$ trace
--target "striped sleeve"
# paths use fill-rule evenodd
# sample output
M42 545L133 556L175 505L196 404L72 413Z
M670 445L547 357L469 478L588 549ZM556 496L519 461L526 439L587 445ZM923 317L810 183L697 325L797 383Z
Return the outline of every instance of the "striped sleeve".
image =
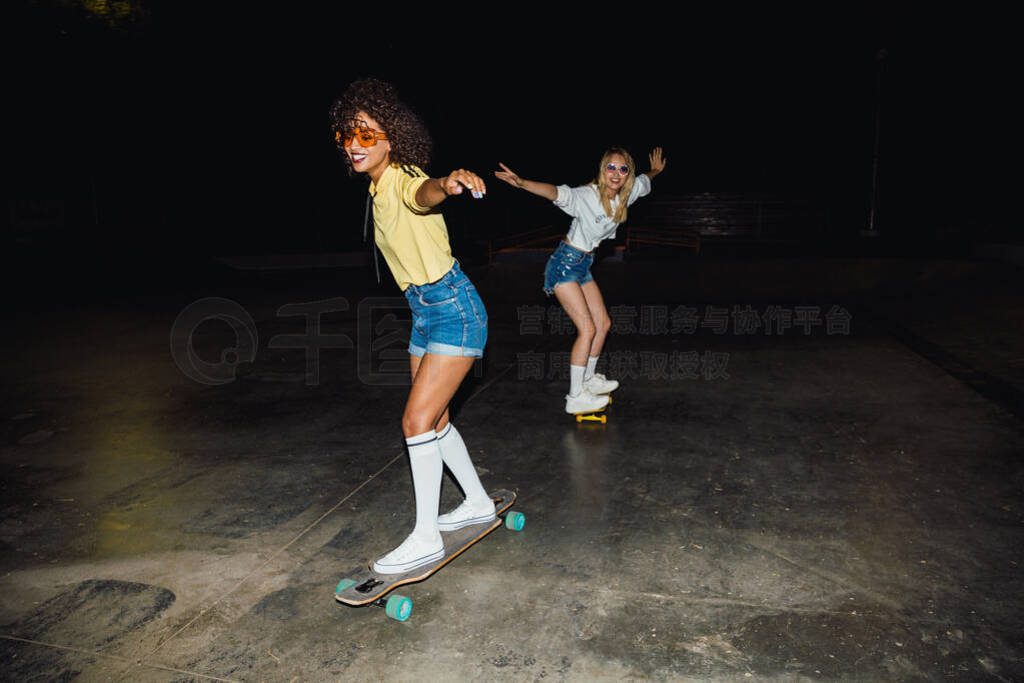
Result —
M400 195L404 203L409 209L415 213L422 214L430 212L433 207L425 207L418 204L416 200L416 194L419 188L428 178L427 174L422 171L419 167L409 164L402 164L397 167L398 171L397 180Z

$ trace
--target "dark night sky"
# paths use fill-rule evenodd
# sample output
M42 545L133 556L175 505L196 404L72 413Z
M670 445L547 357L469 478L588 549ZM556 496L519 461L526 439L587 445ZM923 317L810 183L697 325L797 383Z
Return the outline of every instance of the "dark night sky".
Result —
M435 139L435 176L460 165L489 175L501 159L526 177L577 184L588 179L604 146L623 143L641 159L654 144L665 148L670 170L658 179L658 192L780 192L815 197L846 216L846 227L855 229L867 211L878 48L888 49L883 81L882 176L885 224L911 232L937 219L971 230L986 229L1001 216L997 201L1010 187L997 168L1009 115L1011 60L1006 16L919 16L862 10L830 15L799 12L640 14L565 16L486 8L478 20L466 14L396 26L371 6L343 12L295 9L193 12L173 3L138 3L139 19L110 28L67 1L26 3L6 25L14 114L8 133L9 197L65 199L70 227L85 226L93 233L84 243L109 249L217 253L346 248L360 228L362 184L346 177L326 129L329 102L355 77L372 75L391 80L427 121ZM533 206L495 180L485 207L452 207L491 230L532 228ZM96 188L101 227L92 226L92 186Z

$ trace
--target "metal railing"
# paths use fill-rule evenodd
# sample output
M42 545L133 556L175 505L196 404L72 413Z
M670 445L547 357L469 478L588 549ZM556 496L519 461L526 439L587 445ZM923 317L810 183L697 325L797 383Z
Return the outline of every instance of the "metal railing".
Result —
M551 251L556 247L558 242L565 234L564 230L551 225L545 225L534 229L512 235L497 237L488 241L488 262L492 263L496 254L501 253L507 254L511 253Z
M758 193L715 193L707 192L643 200L630 210L629 221L624 225L626 253L632 253L647 246L693 249L699 254L704 244L723 240L730 244L740 244L785 242L822 234L826 217L822 206L805 198ZM500 253L551 251L564 234L564 229L551 225L544 225L528 231L492 239L488 243L489 263Z

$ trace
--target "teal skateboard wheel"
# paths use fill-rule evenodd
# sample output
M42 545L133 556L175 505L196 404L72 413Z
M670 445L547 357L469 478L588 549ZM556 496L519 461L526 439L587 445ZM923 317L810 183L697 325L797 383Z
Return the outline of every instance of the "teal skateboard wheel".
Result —
M399 595L392 595L387 600L385 608L387 616L398 621L406 621L411 614L412 608L412 602L409 598Z
M354 580L348 579L347 578L339 581L336 590L336 594L340 593L344 590L356 583Z
M505 524L506 528L516 531L521 531L525 524L525 516L523 513L512 511L507 514L505 518Z

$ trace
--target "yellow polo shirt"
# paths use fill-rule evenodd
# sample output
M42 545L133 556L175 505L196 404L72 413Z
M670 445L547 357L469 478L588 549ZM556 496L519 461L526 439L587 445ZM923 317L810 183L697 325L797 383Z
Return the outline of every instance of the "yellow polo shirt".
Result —
M421 169L413 165L390 165L376 183L370 182L370 192L373 197L373 212L376 243L385 259L398 285L403 291L411 284L421 285L438 280L450 270L454 264L446 226L442 215L431 207L420 206L416 201L417 190L428 177Z

